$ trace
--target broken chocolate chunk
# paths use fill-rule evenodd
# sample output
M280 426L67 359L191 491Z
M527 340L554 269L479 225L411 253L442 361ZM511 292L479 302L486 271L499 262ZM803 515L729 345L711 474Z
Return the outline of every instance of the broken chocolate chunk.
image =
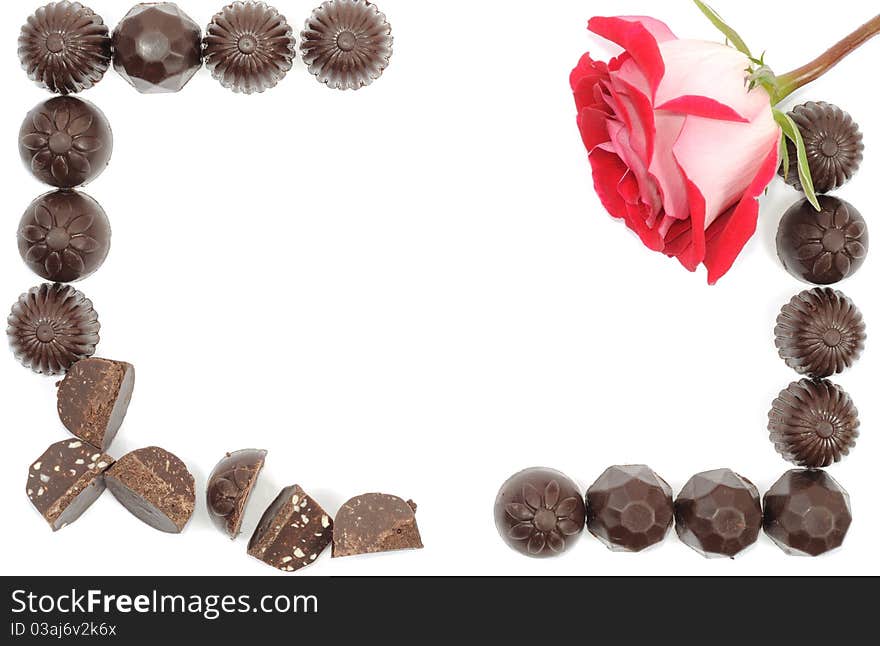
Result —
M57 395L59 416L66 428L83 441L106 450L114 438L125 417L133 392L135 377L134 367L128 363L97 358L88 358L75 362L59 385Z
M105 488L104 473L113 463L113 458L87 443L72 439L53 443L29 468L26 491L31 502L55 532L73 522L98 498Z
M206 491L207 505L210 516L215 525L234 539L238 536L243 517L243 513L252 489L263 466L268 451L253 449L246 449L229 453L218 463L210 475Z
M249 542L247 550L248 554L280 570L291 572L312 564L332 540L333 522L330 516L298 484L284 488L263 514L256 529Z
M105 474L106 485L119 502L140 520L161 531L172 533L180 533L193 513L195 500L194 479L184 464L178 457L159 447L147 447L130 452L118 460Z
M368 493L351 499L342 506L336 516L333 538L332 557L338 557L406 549L419 549L423 547L415 517L416 504L411 501L404 501L399 497L378 493Z

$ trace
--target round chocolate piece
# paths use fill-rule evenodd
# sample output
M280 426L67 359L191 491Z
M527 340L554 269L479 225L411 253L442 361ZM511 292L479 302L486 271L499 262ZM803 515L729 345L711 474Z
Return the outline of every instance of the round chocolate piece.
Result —
M816 288L799 294L783 307L778 317L775 332L775 342L781 358L792 368L801 374L816 378L828 377L841 372L859 358L866 340L865 326L861 312L847 296L829 288Z
M245 506L264 463L268 451L253 449L246 449L229 453L216 465L209 478L206 493L208 512L215 526L234 539L240 532Z
M783 390L775 400L769 413L768 431L777 451L787 460L799 466L811 468L825 467L840 461L855 446L860 424L857 410L848 394L836 385L826 380L814 380L804 379Z
M87 277L102 265L109 251L111 235L109 220L100 205L88 195L74 191L56 191L41 196L32 202L20 221L17 238L21 256L28 266L43 279L59 282L71 282Z
M332 88L343 90L350 89L356 90L370 84L381 76L385 68L389 65L392 49L391 27L375 5L365 0L329 0L316 9L307 21L301 36L301 46L302 58L318 81Z
M834 105L824 102L808 102L797 106L788 114L796 123L803 138L814 188L817 193L827 193L845 184L857 171L863 158L864 147L862 134L850 115ZM803 192L797 168L797 151L791 140L786 140L789 156L789 169L780 168L779 175L786 178L786 183Z
M649 467L642 465L610 466L587 491L586 500L588 530L608 547L615 551L638 552L663 540L673 521L673 504L671 487Z
M7 336L14 355L23 365L38 373L50 375L64 374L76 361L93 355L99 340L100 323L91 302L79 291L68 285L46 283L33 288L21 296L13 306L8 319Z
M295 52L295 41L292 30L283 15L263 2L239 2L231 3L215 16L206 29L204 41L205 64L215 78L226 88L246 94L259 93L275 86L291 68Z
M180 91L202 66L202 41L200 27L174 3L140 3L131 9L112 32L113 62L115 70L141 93L163 93Z
M787 554L816 556L837 548L843 543L852 520L849 495L830 475L820 470L792 470L783 475L764 495L764 532Z
M102 79L109 66L111 55L111 43L108 30L101 17L79 3L64 1L51 3L36 10L21 30L18 52L20 60L30 79L49 91L61 94L75 93L90 88Z
M60 188L73 188L90 182L103 172L109 162L113 146L113 139L109 124L103 113L93 104L74 97L64 96L50 99L38 105L28 113L21 127L19 135L19 152L23 161L37 179L47 184Z
M868 251L868 232L865 220L851 204L834 197L819 195L818 199L822 210L818 212L805 198L788 209L781 220L777 235L777 253L785 269L795 277L805 282L821 285L834 284L852 275L862 266Z
M706 557L720 556L733 558L756 541L762 525L762 513L759 491L750 481L729 469L718 469L697 474L687 482L675 500L675 525L678 536L685 544Z
M531 557L549 557L559 555L576 542L582 532L585 521L584 503L576 484L559 471L543 468L531 468L519 472L509 478L501 487L497 495L494 508L496 528L506 544L518 552Z

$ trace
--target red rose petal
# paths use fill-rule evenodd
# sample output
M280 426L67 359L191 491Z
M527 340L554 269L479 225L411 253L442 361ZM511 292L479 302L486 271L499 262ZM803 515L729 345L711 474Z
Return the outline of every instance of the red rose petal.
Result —
M659 50L657 38L645 24L619 17L592 17L588 24L589 30L623 47L637 64L647 79L652 93L652 100L665 72L665 66Z
M656 107L657 110L664 110L713 119L745 123L749 121L731 107L723 104L714 99L705 96L685 95L668 101Z

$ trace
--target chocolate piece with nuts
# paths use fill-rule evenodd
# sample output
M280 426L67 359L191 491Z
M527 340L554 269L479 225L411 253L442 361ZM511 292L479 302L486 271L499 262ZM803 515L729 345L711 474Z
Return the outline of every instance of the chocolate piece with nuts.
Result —
M415 517L416 504L411 501L405 501L398 497L379 493L368 493L353 498L344 504L337 514L334 529L332 557L338 557L406 549L419 549L423 547Z
M246 449L229 453L218 463L210 475L206 491L207 507L212 520L217 527L234 539L240 532L244 509L251 492L264 463L268 451L253 449Z
M297 484L283 489L264 513L248 545L248 554L282 571L292 572L307 566L314 562L332 540L333 522L329 515Z
M73 522L98 498L105 488L104 473L114 462L113 458L87 443L71 439L52 444L29 468L26 491L31 502L55 531Z
M135 380L134 366L127 363L95 358L87 358L79 361L73 365L59 385L58 394L58 410L61 421L70 432L90 444L106 449L112 441L123 421L131 399Z

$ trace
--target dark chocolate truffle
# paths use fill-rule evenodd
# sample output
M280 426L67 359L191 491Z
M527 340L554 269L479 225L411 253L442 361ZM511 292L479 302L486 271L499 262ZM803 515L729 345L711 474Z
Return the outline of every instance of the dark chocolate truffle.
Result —
M864 347L866 336L862 314L850 299L842 293L828 288L816 288L799 294L783 307L778 317L775 332L775 342L781 358L798 373L817 378L827 377L841 372L859 358Z
M803 379L782 391L774 401L769 416L770 438L778 452L787 460L800 466L812 468L826 467L841 460L855 445L860 423L857 410L848 394L836 385L828 381Z
M124 419L132 396L135 379L134 367L128 363L97 358L88 358L75 362L58 386L57 397L57 408L61 421L70 432L82 440L105 451L114 439Z
M295 41L292 30L283 15L263 2L239 2L225 6L220 13L216 14L206 30L204 41L205 64L212 74L224 87L246 94L259 93L275 86L291 68L295 52Z
M827 102L811 102L796 106L788 115L796 122L803 138L814 188L817 193L827 193L845 184L857 171L863 158L863 138L858 126L849 115L838 107ZM779 175L786 178L786 182L798 190L803 191L797 168L797 152L793 142L786 140L789 156L789 169L780 168Z
M98 203L87 195L71 190L60 190L42 195L33 201L25 212L20 222L17 236L19 251L26 264L43 279L59 282L69 282L79 280L92 274L102 265L109 252L111 239L111 230L108 218Z
M587 525L590 532L614 551L637 552L662 541L673 521L673 504L671 487L649 467L642 465L614 466L607 469L588 490L586 495Z
M248 554L282 571L292 572L312 564L332 540L333 530L333 520L299 485L293 485L282 490L273 502L266 510L248 544L247 550Z
M316 9L307 21L301 36L302 58L318 81L332 88L343 90L350 89L356 90L370 84L381 76L385 68L389 65L392 49L391 27L375 5L365 0L329 0Z
M178 457L159 447L147 447L130 452L118 460L105 474L106 485L116 499L134 515L145 523L163 532L180 533L193 513L195 500L194 479L184 464Z
M23 161L37 179L47 184L60 188L73 188L88 183L100 175L109 163L113 146L113 139L109 124L103 113L93 104L74 97L64 96L53 98L39 104L28 113L21 127L19 135L19 152Z
M102 79L109 66L111 55L111 43L108 30L101 17L80 3L63 0L37 9L22 28L18 43L19 58L30 79L42 87L59 94L75 93L90 88Z
M246 449L229 453L216 465L209 478L206 492L207 508L214 525L233 539L239 535L245 507L266 458L267 450Z
M113 49L113 62L115 70L141 93L160 93L180 91L202 66L202 41L200 27L173 2L139 4L132 8L114 29L112 37Z
M35 372L50 375L63 374L77 361L93 355L99 340L100 323L91 301L81 292L68 285L54 284L42 284L21 295L13 307L8 319L7 335L14 355L22 364Z
M675 525L678 536L685 544L706 557L720 556L733 558L756 541L762 525L762 512L759 492L752 482L729 469L718 469L697 474L687 482L675 500Z
M585 511L582 496L575 483L559 471L543 468L530 468L514 474L502 485L497 495L494 508L495 522L499 534L507 545L526 556L537 557L547 557L559 555L572 546L579 538L585 524Z
M780 223L777 235L777 251L782 264L791 275L805 282L821 285L834 284L852 275L862 266L868 251L868 231L864 218L851 204L834 197L818 195L821 212L817 212L806 199L799 201L786 211Z
M783 475L764 495L764 532L787 554L817 556L841 546L852 521L849 494L830 476L822 470L792 470Z
M76 520L104 491L105 486L103 474L113 463L113 459L98 449L78 440L65 440L53 444L29 467L26 492L31 502L53 529L57 531Z
M332 553L333 558L362 554L408 549L419 549L423 547L415 517L416 504L411 501L406 501L396 496L378 493L368 493L350 499L339 510L334 521Z

